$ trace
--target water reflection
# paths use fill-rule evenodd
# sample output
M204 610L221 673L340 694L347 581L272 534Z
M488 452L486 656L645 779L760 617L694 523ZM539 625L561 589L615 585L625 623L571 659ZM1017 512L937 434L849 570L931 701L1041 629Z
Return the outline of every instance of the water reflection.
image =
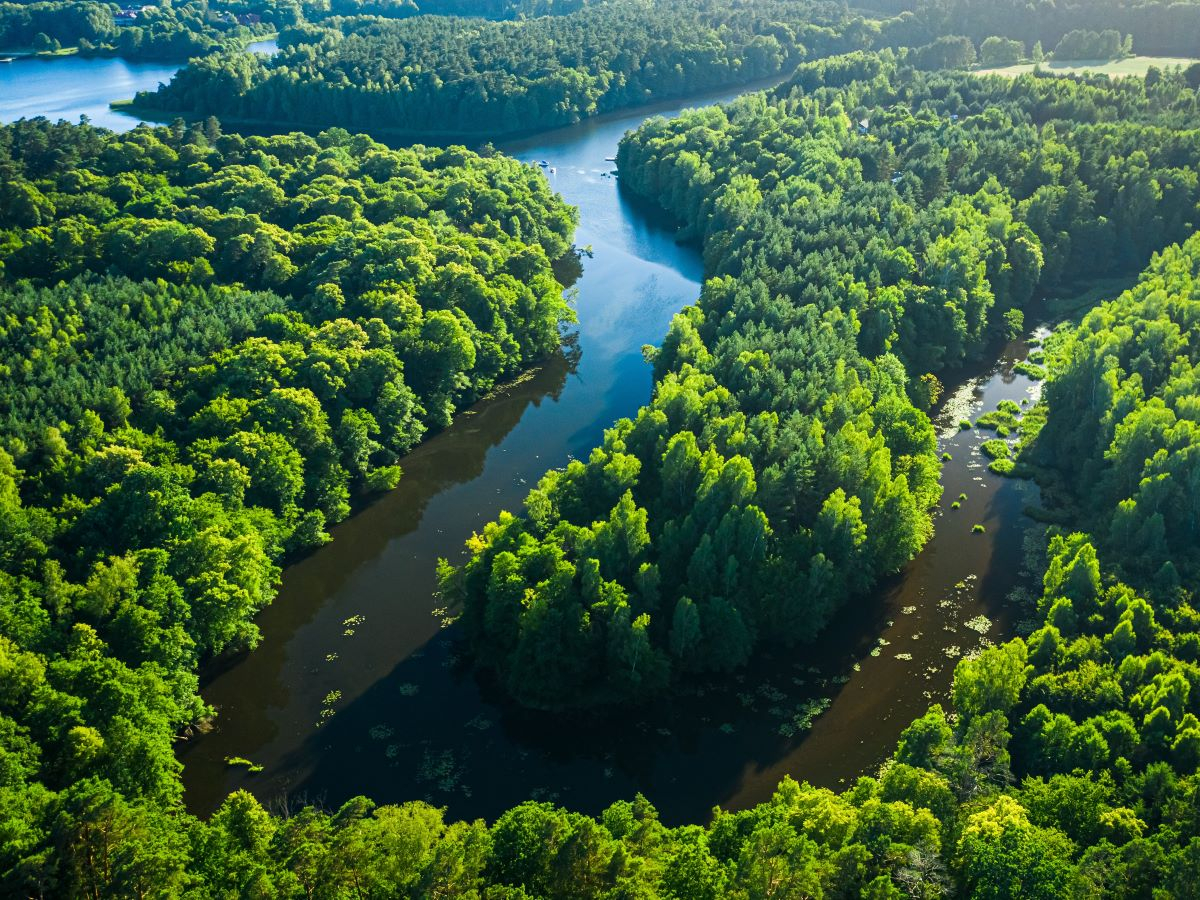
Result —
M438 625L425 603L403 603L404 596L428 597L435 590L432 565L405 565L411 559L429 563L445 550L446 529L465 517L475 528L482 524L482 513L469 514L470 494L452 490L476 480L484 473L489 451L502 444L529 409L558 401L571 368L565 357L554 357L546 366L461 415L451 427L420 446L404 460L405 473L398 487L332 530L333 542L289 568L277 599L257 619L264 638L258 649L217 662L207 672L203 695L219 711L220 723L235 722L237 729L223 729L185 746L181 754L189 774L222 768L225 756L242 754L252 742L261 754L280 741L286 748L310 733L318 713L305 700L338 689L347 700L368 689L397 656L409 656L437 633ZM189 801L201 807L212 805L227 793L221 779L189 780ZM366 616L363 629L386 639L352 641L343 622L355 616ZM445 497L453 502L440 502L431 512L430 501ZM406 574L401 582L394 577L398 567Z
M963 389L942 415L942 444L955 458L943 468L945 491L935 539L903 573L841 614L815 647L761 655L749 670L729 678L700 681L675 702L610 717L544 715L512 708L464 662L454 629L438 630L434 571L437 556L459 554L464 538L505 509L515 510L545 469L587 454L617 417L632 414L649 395L652 381L639 347L661 340L672 314L697 297L702 266L695 250L675 245L672 229L623 198L603 162L638 116L589 125L506 148L526 162L551 161L553 185L581 210L578 243L592 248L577 281L578 338L568 346L572 356L474 410L407 459L400 487L336 530L334 543L286 571L281 596L260 618L265 643L215 674L204 689L207 701L220 707L218 730L182 750L188 805L204 813L235 787L251 788L261 799L305 798L333 806L361 793L383 803L422 798L449 809L451 817L494 816L527 797L556 800L589 813L642 790L670 822L702 820L714 804L740 807L766 797L784 773L832 786L874 766L892 747L903 725L947 691L955 658L985 639L1000 639L1009 628L1003 601L1018 572L1025 486L987 473L976 448L983 436L953 427L968 408L1024 396L1034 385L1011 369L1024 345L1012 345L993 370L962 374ZM257 776L223 764L235 754L265 766ZM948 507L961 491L971 497L958 512ZM970 534L975 521L987 525L986 535Z
M661 339L673 314L698 295L700 266L696 251L675 245L672 230L632 210L611 178L587 170L585 161L610 155L632 119L596 124L516 151L522 159L554 158L561 165L554 185L582 211L577 240L592 253L559 266L559 278L573 285L579 332L566 338L563 355L529 379L480 404L403 461L404 474L399 487L335 530L333 543L286 570L280 596L258 619L264 638L260 648L211 668L204 687L205 700L218 708L217 730L181 748L188 802L195 810L209 810L234 787L245 786L265 797L296 789L337 802L354 793L386 794L396 799L421 795L419 773L446 764L441 756L425 759L426 748L467 732L456 711L487 703L472 680L445 667L454 655L431 612L438 604L434 574L437 556L459 554L466 538L504 509L519 510L525 495L547 469L588 453L615 419L635 412L651 393L651 375L639 348ZM426 684L403 728L427 743L396 749L378 773L356 755L372 726L381 725L402 685ZM225 766L226 756L245 756L266 767L257 777ZM404 751L404 765L389 766Z
M181 746L189 805L209 811L234 787L248 787L263 799L307 797L333 806L358 793L383 802L422 798L449 807L452 817L491 816L528 797L554 799L591 813L640 789L671 822L702 820L714 804L743 807L767 797L784 773L832 787L872 767L889 751L904 724L947 692L955 658L984 639L1001 640L1011 629L1011 612L1003 603L1020 566L1022 508L1030 487L989 474L976 450L982 436L953 427L965 410L1025 396L1034 386L1011 368L1025 348L1010 346L995 370L967 375L962 392L941 419L943 449L951 451L936 537L904 572L842 613L814 648L761 655L747 672L720 681L698 682L678 701L612 718L542 715L512 708L463 664L455 632L437 627L434 563L502 509L515 509L544 470L587 453L614 419L634 412L650 393L650 376L638 348L661 339L671 315L697 296L702 269L698 253L674 243L672 229L623 198L604 161L641 115L596 122L511 145L508 150L527 162L554 161L553 185L582 210L578 241L595 252L557 272L566 284L578 278L579 333L567 337L564 355L479 405L405 459L401 485L334 530L334 543L288 568L276 602L258 617L264 640L255 652L217 661L205 671L204 698L219 709L218 730ZM75 58L0 68L0 118L89 116L110 127L129 128L134 120L108 112L107 102L168 79L174 67ZM232 755L249 757L266 768L257 777L224 765ZM959 511L949 507L961 492L970 497ZM986 536L969 533L975 521L986 525Z
M51 59L25 58L0 66L0 123L43 116L53 121L61 119L76 123L84 115L92 124L122 131L135 127L139 119L111 110L109 105L112 100L130 99L140 90L155 90L159 84L169 82L179 65L167 63L130 62L115 58L86 58L78 56L65 56Z
M904 571L840 614L816 646L762 654L747 671L732 677L696 682L675 701L610 717L537 713L510 707L485 679L468 669L453 629L436 635L295 749L282 768L291 774L307 769L305 776L257 786L265 798L286 788L299 796L334 805L361 791L382 803L418 798L449 807L453 817L492 817L527 798L553 800L591 814L640 790L649 797L669 824L705 820L714 804L740 809L768 798L785 773L833 788L874 767L891 751L902 728L932 702L945 699L956 659L986 640L1002 640L1012 631L1012 611L1003 600L1016 583L1022 559L1022 509L1034 488L987 473L977 446L988 434L956 429L958 418L994 407L1000 400L1032 398L1037 386L1011 369L1026 349L1020 342L1007 347L999 366L969 379L939 418L943 448L955 457L946 467L937 535ZM959 511L949 508L962 492L969 496ZM976 521L988 527L984 536L970 532Z

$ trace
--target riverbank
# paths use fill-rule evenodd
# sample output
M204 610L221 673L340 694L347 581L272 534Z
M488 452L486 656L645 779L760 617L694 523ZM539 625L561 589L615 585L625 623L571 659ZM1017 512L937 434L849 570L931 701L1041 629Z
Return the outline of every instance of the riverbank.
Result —
M529 164L545 160L552 185L581 210L578 243L594 245L579 282L577 365L550 371L470 411L403 461L406 474L399 487L335 529L332 542L285 572L279 597L258 619L264 638L260 648L205 672L204 697L219 711L215 730L181 747L187 803L195 812L207 813L233 789L246 788L261 798L319 798L329 806L363 792L384 803L419 798L449 809L452 818L492 817L527 798L556 800L591 813L641 790L670 822L702 821L716 803L739 808L772 791L783 771L830 787L874 767L890 751L902 726L948 692L955 657L1010 634L1012 619L1002 600L1017 583L1028 485L990 473L977 447L988 435L958 429L958 420L1002 399L1032 398L1036 384L1016 370L1024 344L997 349L1002 363L958 374L938 419L947 488L934 540L903 573L843 612L814 647L768 654L734 678L709 680L670 704L623 712L621 716L547 716L516 708L468 665L455 628L441 629L434 565L504 509L519 511L526 492L546 470L588 453L616 418L633 413L649 397L651 382L640 345L660 342L673 312L696 299L702 274L698 250L675 243L676 228L623 196L607 173L620 136L643 119L644 112L602 123L593 121L502 147ZM259 774L225 764L230 756L264 767Z
M468 537L503 509L520 510L524 496L546 470L587 454L616 419L633 413L650 395L653 378L641 355L642 344L660 342L672 316L697 296L703 271L698 252L675 243L673 228L633 208L608 175L618 139L643 118L637 115L583 126L501 148L527 163L548 160L556 171L545 170L552 186L581 211L576 242L592 249L576 286L577 335L570 342L571 355L465 413L405 459L401 485L334 530L332 542L285 572L278 598L258 618L264 641L254 651L205 674L204 697L219 710L215 732L180 747L188 802L196 810L210 809L234 787L246 787L265 797L284 791L338 793L319 784L326 766L349 774L356 770L354 749L365 742L379 748L386 771L368 777L395 780L391 763L403 759L411 778L438 768L451 733L490 736L481 715L468 731L453 712L483 701L472 673L458 670L453 631L440 629L435 573L437 557L458 552ZM386 754L394 739L379 745L369 734L399 701L406 722L374 729L377 736L389 729L425 744ZM240 756L266 766L258 776L226 767L225 756ZM326 696L339 694L327 724L315 729ZM427 792L426 781L409 782L410 798ZM430 702L428 717L415 711ZM418 679L425 687L409 694ZM458 691L476 699L459 701Z
M555 409L520 408L520 396L475 409L464 423L406 460L409 481L338 533L333 543L286 573L279 601L263 615L264 645L206 684L205 699L222 707L216 731L182 750L189 805L200 813L212 808L231 788L244 787L264 799L285 794L336 803L367 790L382 803L418 798L449 808L452 818L493 817L527 797L557 801L590 813L639 791L649 796L667 822L704 821L712 807L745 808L769 796L784 774L833 788L873 770L893 748L902 728L931 703L947 700L956 659L1013 634L1022 611L1007 598L1020 584L1026 506L1037 499L1035 486L990 473L978 446L993 434L957 425L1006 400L1034 402L1038 385L1015 370L1028 345L1014 341L995 365L966 377L937 415L939 444L947 454L935 537L904 571L841 613L815 646L768 653L731 678L706 680L668 703L611 716L549 716L514 707L467 665L454 628L439 630L433 615L438 604L428 569L463 525L474 528L511 503L552 459L529 457L555 440L542 425ZM475 478L426 493L450 458L479 468ZM225 766L224 757L242 755L265 767L258 776ZM324 697L341 692L325 725L315 727ZM491 449L478 448L476 439L511 427ZM341 627L359 615L366 618L348 638Z
M482 142L515 145L531 140L550 139L557 135L574 129L633 119L640 120L658 113L678 110L692 104L703 105L720 98L769 89L781 83L787 77L785 73L767 78L732 84L704 92L660 98L650 103L593 115L576 122L553 127L516 130L509 132L415 131L372 125L370 132L372 137L394 145L424 144L438 146L454 144L477 145ZM285 121L216 116L227 130L265 134L293 131L314 134L334 125L297 124ZM111 101L109 107L115 112L152 123L166 124L178 118L188 122L204 121L210 116L191 113L163 111L138 105L136 97Z
M61 47L57 49L40 51L30 48L8 49L0 49L0 59L6 59L12 61L27 59L36 59L51 60L57 58L75 55L79 52L79 47Z
M766 655L736 677L699 684L677 703L632 712L620 718L543 716L512 707L466 664L455 629L441 629L434 573L437 557L458 552L469 535L504 509L519 511L525 494L546 470L588 453L615 419L633 413L650 396L651 380L640 346L661 341L673 313L696 298L703 273L698 251L675 242L675 229L624 198L609 173L619 138L647 115L680 108L665 103L506 144L502 149L530 164L546 160L550 183L582 211L577 243L594 247L578 285L579 327L571 353L460 415L451 427L406 456L401 484L334 529L334 541L288 568L275 602L257 617L264 641L254 652L220 660L204 672L204 698L219 711L214 731L180 745L189 807L207 813L234 788L247 788L264 800L309 798L330 805L364 792L383 802L425 798L457 817L493 816L529 797L558 800L588 812L642 790L670 821L702 821L715 803L740 808L773 789L782 771L831 787L875 766L912 715L948 691L956 646L960 653L1008 634L1013 615L1001 603L1018 575L1026 486L989 473L976 445L984 435L957 431L957 411L939 418L947 489L934 540L902 574L843 612L815 647ZM967 409L1027 393L1032 384L1015 370L1015 351L1006 351L1006 364L960 375Z
M152 88L171 77L178 68L178 64L131 62L112 57L93 57L74 54L50 59L27 59L0 66L0 121L8 122L41 116L54 120L78 121L84 115L92 124L120 131L128 130L139 124L137 119L111 111L110 104L112 97Z

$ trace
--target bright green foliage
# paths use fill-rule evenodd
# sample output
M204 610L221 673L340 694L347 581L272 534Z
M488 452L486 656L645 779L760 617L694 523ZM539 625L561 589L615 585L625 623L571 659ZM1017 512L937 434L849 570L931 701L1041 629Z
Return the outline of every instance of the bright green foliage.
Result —
M985 63L992 52L1004 53L994 61L1004 63L1028 46L1034 62L1042 62L1044 48L1057 48L1069 32L1077 32L1067 43L1062 58L1088 59L1107 58L1127 52L1130 37L1138 52L1159 56L1193 55L1196 48L1195 36L1200 28L1200 5L1172 0L1140 0L1134 4L1125 0L924 0L919 4L909 0L878 0L869 8L894 15L881 23L881 44L919 46L946 34L966 36L979 45ZM1016 41L1020 46L1009 46L1009 41Z
M1187 896L1195 845L1194 799L1200 787L1200 699L1191 688L1199 615L1185 602L1154 606L1131 587L1103 578L1096 553L1083 534L1051 539L1041 607L1047 623L1030 637L987 649L959 664L953 688L954 717L936 705L906 729L893 756L876 777L863 777L841 794L785 779L769 801L735 814L718 809L708 826L665 827L645 798L617 802L594 819L544 803L527 802L502 814L490 828L482 821L447 824L441 812L421 803L379 807L357 797L332 814L308 807L285 819L271 816L244 791L231 795L207 823L123 799L102 782L82 780L55 798L56 818L46 820L61 842L53 860L29 859L5 876L11 886L50 882L65 893L124 894L140 883L203 885L205 894L307 896L504 896L557 898L646 897L699 898L806 896L1053 898L1075 896L1139 896L1129 885L1170 885L1174 896ZM3 671L11 702L42 676L14 660ZM1088 624L1068 625L1061 603L1074 602ZM103 846L119 864L104 866L96 861ZM17 759L22 743L10 737L6 745ZM85 755L88 739L75 739Z
M1073 846L1059 831L1041 828L1031 823L1025 809L1011 797L1001 796L992 804L967 819L959 847L964 885L970 896L995 900L1019 897L1035 900L1054 900L1069 895L1078 877L1070 858Z
M0 399L0 879L19 893L72 896L179 894L188 849L178 805L181 788L172 744L181 729L205 715L194 672L202 658L258 642L252 616L272 599L284 555L323 542L327 525L348 515L351 494L395 485L401 456L460 407L560 347L559 324L570 315L549 263L568 249L574 216L530 167L457 149L393 150L343 132L258 138L221 136L213 126L134 130L125 136L38 120L0 128L0 372L5 388ZM248 874L229 891L250 890L264 876ZM73 847L51 859L36 847Z
M840 793L784 780L771 801L697 825L666 828L645 798L615 804L595 818L533 802L486 823L451 822L422 802L380 808L359 797L331 814L311 806L278 818L240 791L205 822L183 813L173 737L204 712L193 673L199 657L256 639L250 615L270 598L283 552L318 542L354 489L394 483L400 453L460 405L555 346L563 308L546 261L567 249L572 216L527 168L454 149L395 151L343 134L240 139L186 126L110 137L86 128L28 123L0 129L4 401L0 458L0 889L15 896L422 897L1189 897L1200 882L1200 617L1196 602L1198 237L1159 255L1134 289L1050 342L1045 404L1028 417L1044 425L1027 451L1085 533L1050 535L1034 633L967 657L955 673L952 711L935 706L906 729L890 762ZM659 198L704 244L713 277L655 355L656 395L634 420L617 423L588 459L547 475L527 499L525 518L503 517L471 542L472 560L441 574L451 599L461 599L477 653L522 701L550 707L644 698L692 672L734 669L766 638L810 639L832 610L911 558L927 535L938 470L932 428L908 397L928 400L932 371L976 357L1036 289L1094 268L1125 271L1195 222L1197 136L1170 126L1194 120L1196 94L1183 75L1120 85L922 75L866 55L804 67L782 93L647 126L620 151L634 189ZM997 432L1015 431L1022 411L1013 403L987 415ZM926 4L906 27L959 6ZM1157 28L1166 14L1150 3L1142 13Z
M422 0L419 4L413 0L174 0L169 4L117 4L88 0L10 0L0 6L0 48L52 49L57 46L76 47L81 54L113 54L136 60L176 60L181 63L220 51L241 52L247 41L263 38L283 30L308 28L332 18L372 16L402 19L422 13L433 15L462 15L506 19L528 16L564 14L580 9L584 0Z
M1002 400L998 405L996 409L982 415L976 421L976 427L996 431L1000 437L1005 437L1019 429L1022 412L1020 406L1011 400ZM997 446L999 445L990 440L984 442L984 446L988 445ZM1000 440L998 443L1007 443Z
M232 345L231 332L265 316L271 301L259 300L244 310L226 310L222 294L204 302L214 311L191 310L196 287L233 283L284 295L289 323L274 319L258 340L220 363L249 395L301 383L323 402L360 407L370 401L389 464L428 427L442 427L454 411L559 347L558 323L571 316L548 264L566 252L575 218L534 171L509 159L483 159L460 149L395 151L345 132L254 138L220 135L214 124L102 136L98 131L29 122L0 131L0 146L8 173L2 189L16 199L0 210L0 269L8 279L29 278L47 284L93 272L166 282L142 302L78 295L39 319L40 298L24 297L13 311L23 320L5 328L5 353L23 356L39 341L64 358L87 348L87 341L105 344L109 370L79 368L71 383L122 368L134 370L107 385L143 392L155 375L194 359L196 350ZM24 392L45 403L46 372L26 371ZM147 347L150 323L177 330L169 347ZM346 433L375 428L355 413ZM47 147L76 161L53 166ZM358 362L334 361L329 354L358 354ZM122 353L136 352L146 361L131 366ZM310 357L307 364L290 355L292 344ZM129 307L142 328L123 320ZM362 365L365 382L349 373ZM376 400L392 407L390 419ZM115 341L138 344L124 351Z
M1108 60L1117 58L1130 50L1120 32L1114 29L1108 29L1098 32L1087 29L1075 29L1065 34L1055 47L1051 57L1056 61L1089 60Z
M981 452L992 460L1008 459L1011 454L1011 448L1008 442L1002 439L997 438L984 441L980 446Z
M1100 545L1112 548L1123 567L1169 591L1181 582L1189 585L1200 572L1200 326L1192 293L1200 275L1200 239L1194 237L1182 246L1169 248L1158 256L1133 290L1087 314L1080 327L1057 334L1049 346L1048 361L1053 374L1044 392L1045 424L1021 458L1053 470L1070 485Z
M930 534L929 509L937 497L935 441L927 420L914 406L936 400L934 371L976 359L1041 285L1096 266L1093 242L1119 237L1107 220L1096 226L1097 207L1139 233L1184 234L1200 195L1194 167L1200 166L1200 142L1160 127L1127 123L1126 156L1111 157L1109 129L1069 121L1039 129L1034 111L1048 104L1088 106L1102 119L1129 107L1147 119L1168 119L1167 100L1135 90L1075 85L1060 99L1058 82L1032 78L1014 81L901 70L890 55L853 54L802 66L780 89L666 119L652 118L622 141L618 154L624 185L672 213L702 245L710 273L698 303L677 316L654 358L656 397L633 421L618 422L589 460L549 474L527 500L525 518L505 517L470 543L471 560L441 573L445 595L458 605L480 662L499 671L504 687L525 704L554 708L643 699L667 688L680 673L735 669L765 639L789 644L813 640L833 612L912 557ZM1129 167L1179 183L1169 227L1159 206L1130 210L1118 188ZM1017 428L1021 407L1008 400L979 421L1002 436ZM1039 168L1011 164L1018 146ZM607 550L613 530L624 553ZM1074 236L1090 248L1072 256Z
M170 375L199 363L211 353L247 336L264 316L285 311L285 302L276 294L223 287L133 281L115 276L99 280L80 277L51 288L35 288L26 282L2 289L6 320L0 328L0 374L6 385L0 400L0 433L36 442L45 427L81 420L86 409L95 412L110 426L123 425L131 413L129 397L145 397Z
M800 66L790 82L770 93L691 113L669 123L652 119L621 145L622 183L665 207L703 242L710 271L756 275L771 291L810 298L856 312L859 348L870 357L890 349L906 363L918 395L916 375L977 358L990 337L1008 333L1010 319L1040 286L1142 268L1153 250L1190 235L1200 191L1195 174L1200 161L1195 132L1163 130L1178 119L1173 105L1192 103L1193 93L1179 75L1150 89L1140 83L1078 85L1032 76L1013 81L898 69L887 55L852 54ZM849 283L831 282L824 268L832 265Z
M298 7L278 14L275 0L252 0L236 3L225 0L183 0L166 5L123 5L136 11L133 18L118 15L119 6L92 0L16 0L0 5L0 47L51 51L63 46L78 48L80 53L115 53L130 59L183 60L215 51L222 46L240 49L246 41L273 31L271 22L291 22L299 12Z
M938 497L936 443L928 418L910 404L904 370L890 354L870 360L860 352L855 318L847 316L838 302L865 289L826 273L811 256L803 273L790 267L785 281L760 266L747 246L745 272L709 279L698 304L677 316L654 362L658 383L652 404L611 429L589 460L547 475L526 501L526 518L505 517L471 542L472 559L459 569L443 568L445 597L464 606L463 620L482 662L499 670L506 688L523 702L548 708L644 698L665 689L679 673L732 669L743 665L758 641L811 641L836 609L912 557L931 532L928 511ZM840 155L844 116L814 116L808 131L788 152L812 161L776 188L778 198L810 194L837 211L838 178L854 179L855 164ZM652 119L635 138L657 148L663 132L696 133L706 124L729 126L726 111L710 109L687 114L674 124ZM714 202L734 215L751 215L762 198L749 175L733 179ZM704 165L696 154L683 150L665 160L703 178ZM715 184L710 176L688 189L697 204ZM641 167L664 168L646 159L630 175L638 190ZM631 165L628 140L620 151L624 167ZM820 295L801 296L807 285L825 289ZM760 166L772 157L758 150ZM726 236L714 231L709 246Z
M999 66L1019 62L1025 57L1025 47L1022 42L993 35L987 38L979 46L979 57L980 63L986 66Z

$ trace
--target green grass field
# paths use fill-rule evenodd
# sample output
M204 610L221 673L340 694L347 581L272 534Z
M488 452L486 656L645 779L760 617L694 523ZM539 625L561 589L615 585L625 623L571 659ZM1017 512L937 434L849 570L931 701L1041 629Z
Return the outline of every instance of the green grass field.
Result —
M1072 75L1085 73L1104 74L1116 78L1132 76L1143 77L1151 66L1163 69L1174 67L1185 67L1200 60L1191 58L1134 56L1125 59L1105 61L1099 60L1046 61L1040 64L1041 70L1049 74ZM977 74L996 74L1008 77L1014 77L1035 70L1035 63L1024 63L1004 67L990 68L977 70Z

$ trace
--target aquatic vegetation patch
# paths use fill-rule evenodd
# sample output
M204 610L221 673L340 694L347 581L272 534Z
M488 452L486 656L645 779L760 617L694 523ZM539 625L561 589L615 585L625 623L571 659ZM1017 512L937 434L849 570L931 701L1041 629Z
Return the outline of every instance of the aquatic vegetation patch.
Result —
M964 623L965 627L982 634L986 634L992 627L992 621L982 614L974 617Z
M244 767L249 774L256 774L264 770L264 766L246 758L238 756L227 756L225 759L226 765L230 767Z
M454 751L448 749L436 751L427 747L424 752L421 764L417 772L417 780L443 792L452 792L460 787L463 771Z
M1045 368L1027 360L1026 360L1018 362L1014 366L1014 371L1036 381L1040 381L1045 379L1047 374Z
M1003 458L1006 459L1010 457L1011 453L1011 448L1007 441L1000 439L992 439L984 441L980 446L980 449L983 454L994 460Z
M975 423L976 427L993 430L1003 437L1017 429L1022 411L1018 404L1010 400L1003 400L998 404L996 409L977 418Z
M1013 475L1017 465L1015 461L1007 458L993 460L989 465L989 470L999 475L1007 477Z
M778 728L778 733L784 737L790 737L811 729L816 718L829 708L832 702L830 698L823 697L806 701L795 708L788 721L781 723Z

